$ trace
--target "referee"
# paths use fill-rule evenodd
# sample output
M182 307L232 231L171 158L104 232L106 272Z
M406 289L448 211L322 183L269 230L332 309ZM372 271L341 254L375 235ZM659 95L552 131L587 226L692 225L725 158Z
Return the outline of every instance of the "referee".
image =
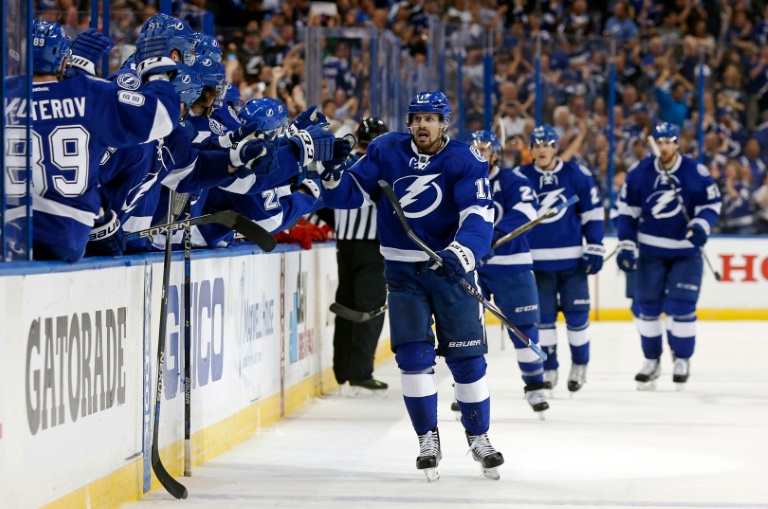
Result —
M381 308L386 303L386 283L383 275L384 265L376 230L376 205L369 205L359 209L334 211L337 241L338 285L335 302L353 310L367 312ZM373 362L378 340L382 330L385 318L383 314L366 322L356 323L336 316L335 321L333 367L336 380L341 385L348 381L352 387L359 387L375 391L386 389L389 384L373 379ZM378 136L389 131L380 118L369 117L362 120L357 130L358 149L353 155L358 159L365 154L368 144Z

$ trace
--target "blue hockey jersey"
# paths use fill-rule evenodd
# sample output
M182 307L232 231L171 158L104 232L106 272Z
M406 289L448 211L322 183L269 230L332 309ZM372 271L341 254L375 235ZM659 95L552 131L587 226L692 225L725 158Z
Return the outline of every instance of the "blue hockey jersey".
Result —
M98 189L99 163L108 147L122 147L141 144L167 135L172 129L179 114L179 100L170 82L154 81L135 91L124 90L105 80L82 76L59 81L34 83L32 104L27 107L26 101L17 102L15 116L23 118L28 115L32 118L33 128L32 140L34 168L33 227L35 242L64 247L76 251L84 248L101 207L101 200Z
M708 233L720 214L721 202L720 193L707 168L688 157L679 155L668 175L661 170L655 157L643 158L634 170L628 173L620 192L618 227L618 239L637 242L640 252L658 256L679 257L700 255L700 250L686 239L688 224L669 179L673 180L678 193L682 198L689 216L702 225Z
M583 253L583 239L589 244L601 245L604 237L604 227L605 215L600 196L591 173L587 168L558 159L555 168L551 171L545 171L533 164L524 165L514 170L529 180L537 195L541 212L566 201L573 196L578 196L579 200L575 205L567 207L551 218L545 220L530 231L527 237L531 249L534 270L549 271L567 270L578 266Z
M377 225L382 254L386 260L410 262L424 262L430 258L408 238L391 205L379 188L378 182L381 178L393 188L414 232L433 250L442 250L455 241L469 249L474 256L473 265L489 252L493 228L492 198L487 162L477 149L461 142L448 140L441 150L433 155L419 154L409 133L388 133L375 138L367 148L367 153L348 170L335 188L326 190L323 197L329 208L353 209L361 207L365 203L378 203Z
M495 213L494 227L497 236L501 237L507 234L537 217L538 200L530 182L515 172L494 167L490 174ZM482 274L491 276L507 274L531 270L533 266L533 261L527 239L527 233L523 233L494 250L494 255L483 266L478 269Z

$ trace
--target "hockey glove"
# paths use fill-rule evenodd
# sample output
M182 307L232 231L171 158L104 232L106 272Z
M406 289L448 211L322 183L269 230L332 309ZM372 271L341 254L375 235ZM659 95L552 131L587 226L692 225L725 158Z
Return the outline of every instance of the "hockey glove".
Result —
M136 41L136 48L137 72L143 80L162 79L170 80L176 75L177 71L176 63L170 57L171 52L170 41L170 32L165 32L160 29L153 29L140 34Z
M89 28L74 39L71 49L72 53L69 60L70 68L67 75L79 75L96 76L95 62L101 59L104 54L109 52L113 48L115 44L107 37L94 28Z
M688 229L686 237L694 246L699 247L703 246L707 242L710 229L708 224L705 220L697 218L693 218L688 225Z
M588 275L593 275L599 272L603 265L603 257L606 249L601 245L595 244L588 244L584 249L583 255L580 264L580 269Z
M253 174L260 176L265 176L277 169L277 149L274 143L266 140L255 139L244 142L233 144L229 150L231 164L235 167L234 175L238 178L243 178Z
M343 138L335 138L333 145L333 156L324 166L336 167L345 162L349 157L353 148L353 144L351 140L345 137Z
M625 272L634 272L637 268L638 250L635 242L628 240L624 240L619 242L617 249L617 263L620 269Z
M305 130L301 130L294 136L288 137L291 143L299 163L303 166L307 166L313 162L318 161L327 161L333 159L334 155L334 144L335 136L329 131L317 126L311 126Z
M211 137L210 140L213 141L212 145L224 148L230 148L233 144L241 142L257 132L259 127L258 122L250 122L237 129L237 130L228 132L215 138Z
M435 253L442 258L442 265L437 262L433 262L430 268L436 271L436 274L453 282L457 282L462 279L469 272L473 271L475 267L475 260L474 255L469 249L454 241L447 248Z
M86 246L86 256L122 256L126 247L126 243L122 227L115 211L109 210L104 216L97 221L89 235L89 240Z
M305 111L299 114L287 129L288 136L295 136L300 130L304 130L311 126L318 125L322 127L330 125L327 118L319 109L315 104Z

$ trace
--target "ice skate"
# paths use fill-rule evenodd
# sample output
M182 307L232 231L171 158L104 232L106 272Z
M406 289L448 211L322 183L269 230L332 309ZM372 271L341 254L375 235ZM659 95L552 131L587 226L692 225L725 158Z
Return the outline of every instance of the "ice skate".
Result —
M502 454L494 449L490 442L486 433L479 435L473 435L465 431L468 443L474 460L479 462L484 476L490 479L497 480L501 477L496 468L504 463L504 459Z
M636 375L634 380L638 382L637 386L637 390L643 391L648 390L656 390L656 380L659 378L661 371L660 359L646 359L640 371Z
M673 373L673 381L676 385L677 391L682 391L684 388L689 376L689 359L675 358L674 362Z
M417 469L422 470L427 478L428 482L433 482L439 480L439 474L437 470L437 466L442 458L440 446L440 442L438 428L434 430L426 433L422 435L418 435L420 450L419 455L416 460L416 465Z
M371 379L359 381L349 381L350 391L349 393L351 397L368 396L386 397L388 386L388 384L371 378Z
M556 368L552 370L544 370L543 375L544 384L543 388L550 391L549 392L550 397L553 397L553 388L557 385L558 379L558 372Z
M525 394L525 398L532 408L534 412L538 415L540 420L545 420L545 412L549 407L549 405L545 398L544 391L545 383L540 383L538 384L529 384L524 387Z
M587 364L579 365L573 363L569 374L567 387L570 392L575 392L580 390L582 386L586 383L586 374Z

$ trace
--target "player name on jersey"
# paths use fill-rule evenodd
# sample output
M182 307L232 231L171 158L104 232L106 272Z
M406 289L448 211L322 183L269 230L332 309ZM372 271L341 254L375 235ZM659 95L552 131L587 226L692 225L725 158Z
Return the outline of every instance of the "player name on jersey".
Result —
M73 97L69 98L58 99L54 98L37 101L32 100L32 107L29 112L33 121L72 118L83 118L86 114L86 97ZM12 98L14 99L5 99L7 116L11 125L18 124L18 121L14 122L13 119L23 119L27 117L27 99ZM49 87L35 87L35 91L47 91Z

